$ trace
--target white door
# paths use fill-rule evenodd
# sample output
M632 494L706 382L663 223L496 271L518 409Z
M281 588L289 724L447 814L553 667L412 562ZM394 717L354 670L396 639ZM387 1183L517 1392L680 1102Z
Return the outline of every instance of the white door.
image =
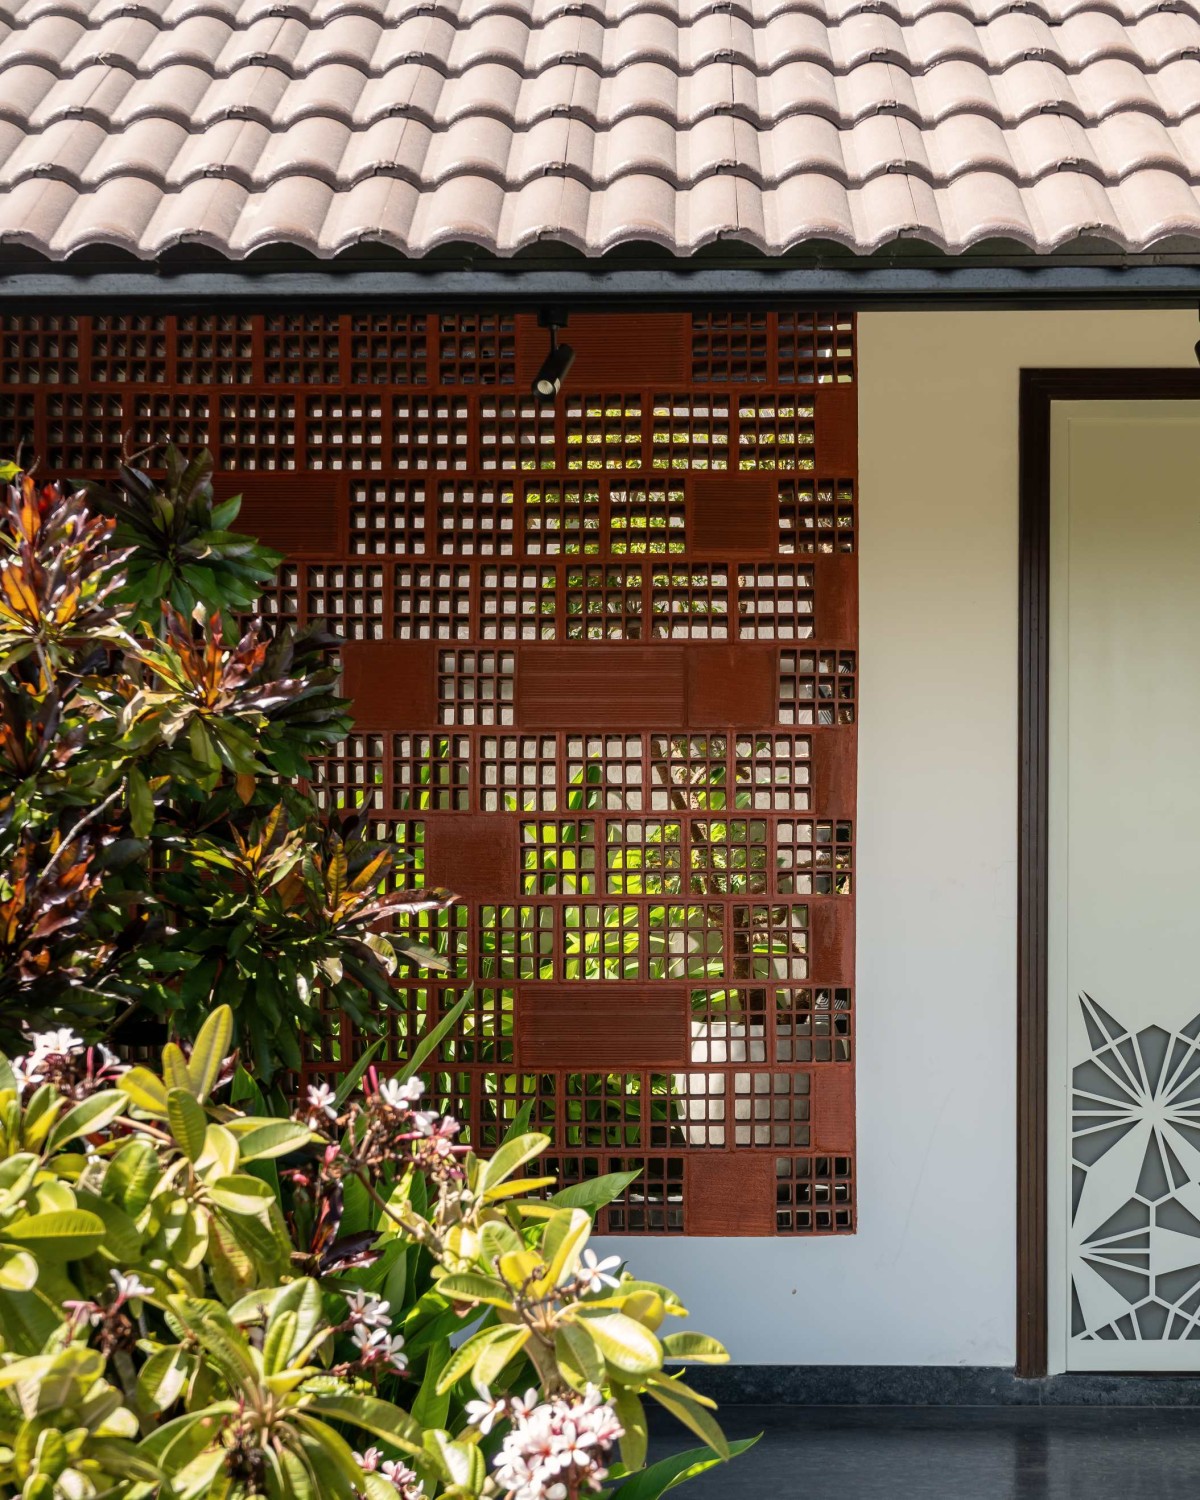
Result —
M1052 435L1052 509L1050 1010L1051 1022L1050 1141L1052 1346L1057 1342L1059 1368L1082 1370L1200 1370L1200 402L1103 402L1056 406Z

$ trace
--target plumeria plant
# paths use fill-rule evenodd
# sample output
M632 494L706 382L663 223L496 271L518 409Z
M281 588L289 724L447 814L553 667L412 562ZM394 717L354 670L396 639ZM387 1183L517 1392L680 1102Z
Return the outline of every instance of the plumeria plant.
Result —
M685 1313L677 1297L590 1250L591 1213L626 1182L604 1178L554 1194L552 1179L529 1175L549 1140L519 1126L486 1162L459 1143L457 1122L424 1107L415 1069L440 1041L440 1026L416 1050L408 1073L383 1080L366 1059L338 1085L312 1084L292 1119L257 1114L258 1088L228 1052L234 1017L219 1006L188 1049L168 1042L159 1069L126 1064L66 1029L33 1037L25 1054L0 1062L0 1493L42 1500L274 1496L318 1500L569 1500L624 1484L644 1500L732 1452L703 1397L666 1366L726 1358L714 1339L662 1327ZM648 1469L644 1398L651 1398L700 1436L705 1447Z

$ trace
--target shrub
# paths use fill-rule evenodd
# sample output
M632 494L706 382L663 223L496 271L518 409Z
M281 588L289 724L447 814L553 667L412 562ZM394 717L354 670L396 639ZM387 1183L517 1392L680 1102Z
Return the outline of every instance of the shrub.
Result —
M319 629L270 634L257 622L238 630L229 611L247 607L279 559L251 539L228 532L240 501L215 502L207 454L186 465L170 450L161 488L136 469L122 467L114 494L74 491L21 476L8 490L0 537L0 1045L21 1048L22 1028L71 1025L95 1037L138 1015L169 1019L172 1029L191 1036L214 1003L231 1005L239 1043L264 1082L280 1067L300 1068L302 1037L321 1033L321 1000L369 1030L394 999L390 978L401 959L436 967L444 962L398 931L383 937L378 928L417 909L445 905L449 893L400 889L391 851L365 840L360 817L325 817L304 782L312 755L331 749L350 726L327 653L337 640Z
M545 1136L517 1131L485 1162L456 1143L456 1122L420 1111L420 1085L410 1078L349 1077L337 1094L323 1085L310 1090L304 1119L250 1115L220 1099L226 1088L256 1099L256 1085L226 1057L233 1015L221 1006L203 1026L189 1055L169 1042L159 1072L130 1067L62 1032L39 1038L31 1055L0 1063L0 1334L0 1490L32 1500L87 1496L294 1496L338 1500L509 1495L514 1500L571 1500L645 1464L647 1396L701 1436L707 1447L638 1477L640 1500L730 1451L705 1399L663 1368L669 1361L723 1361L722 1346L698 1333L659 1333L664 1322L685 1312L668 1288L636 1279L588 1250L592 1208L625 1184L601 1180L546 1198L551 1179L519 1176L550 1144Z

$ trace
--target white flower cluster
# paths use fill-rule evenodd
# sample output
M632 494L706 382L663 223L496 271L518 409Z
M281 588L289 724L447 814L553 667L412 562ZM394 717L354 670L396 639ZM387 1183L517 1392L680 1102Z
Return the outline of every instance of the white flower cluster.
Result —
M26 1055L9 1060L19 1092L29 1084L39 1082L45 1073L46 1063L54 1058L68 1058L73 1051L82 1050L87 1045L77 1033L68 1027L29 1035L30 1050ZM103 1068L114 1069L120 1064L116 1054L102 1044L95 1044L95 1052Z
M324 1120L336 1121L338 1114L336 1095L334 1090L327 1084L322 1083L307 1088L309 1108L307 1123L311 1129Z
M410 1468L400 1462L384 1459L379 1449L372 1447L361 1453L356 1452L352 1455L364 1473L379 1473L393 1485L403 1500L422 1500L423 1492L418 1475Z
M153 1289L141 1282L136 1272L124 1273L116 1269L110 1269L110 1277L115 1287L115 1294L105 1306L93 1300L70 1300L63 1303L64 1308L70 1312L73 1320L87 1321L93 1327L100 1325L109 1316L121 1310L131 1299L153 1296Z
M393 1079L383 1081L378 1088L378 1099L391 1110L410 1116L411 1129L419 1139L419 1147L434 1158L448 1159L452 1157L452 1144L461 1129L460 1122L452 1116L439 1116L436 1111L421 1110L417 1108L424 1093L424 1087L418 1079L413 1078L403 1082Z
M410 1079L403 1082L396 1079L389 1079L380 1084L378 1094L383 1103L394 1110L405 1112L415 1107L420 1101L424 1092L423 1086L418 1079Z
M585 1491L599 1491L608 1472L605 1463L606 1451L624 1435L613 1406L593 1387L588 1387L583 1397L559 1398L538 1405L536 1391L506 1403L514 1425L505 1437L494 1467L496 1481L512 1500L562 1500ZM497 1403L471 1403L469 1409L486 1405L494 1407Z
M11 1065L20 1091L28 1084L38 1080L43 1072L46 1061L53 1056L67 1056L71 1051L83 1046L82 1039L70 1028L30 1035L30 1052L26 1055L12 1060Z
M352 1340L359 1351L360 1362L367 1364L389 1363L396 1372L403 1373L407 1368L407 1358L403 1353L405 1341L402 1335L390 1335L391 1311L389 1302L365 1291L356 1288L348 1294L348 1321L352 1327Z
M580 1293L598 1294L606 1288L617 1288L620 1284L619 1278L611 1273L622 1264L620 1256L614 1255L599 1260L594 1251L589 1248L584 1250L581 1260L573 1278Z
M123 1273L114 1269L109 1272L116 1289L116 1305L121 1305L133 1298L139 1298L153 1295L153 1289L141 1282L136 1272Z

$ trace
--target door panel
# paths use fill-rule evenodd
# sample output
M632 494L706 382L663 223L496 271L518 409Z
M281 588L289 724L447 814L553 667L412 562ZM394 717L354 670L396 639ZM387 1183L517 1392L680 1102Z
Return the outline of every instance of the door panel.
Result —
M1051 1011L1061 1042L1050 1087L1051 1111L1061 1111L1051 1142L1050 1180L1062 1229L1059 1321L1068 1369L1155 1370L1200 1369L1200 966L1197 962L1200 824L1200 413L1189 403L1092 403L1063 407L1054 423L1051 853Z

